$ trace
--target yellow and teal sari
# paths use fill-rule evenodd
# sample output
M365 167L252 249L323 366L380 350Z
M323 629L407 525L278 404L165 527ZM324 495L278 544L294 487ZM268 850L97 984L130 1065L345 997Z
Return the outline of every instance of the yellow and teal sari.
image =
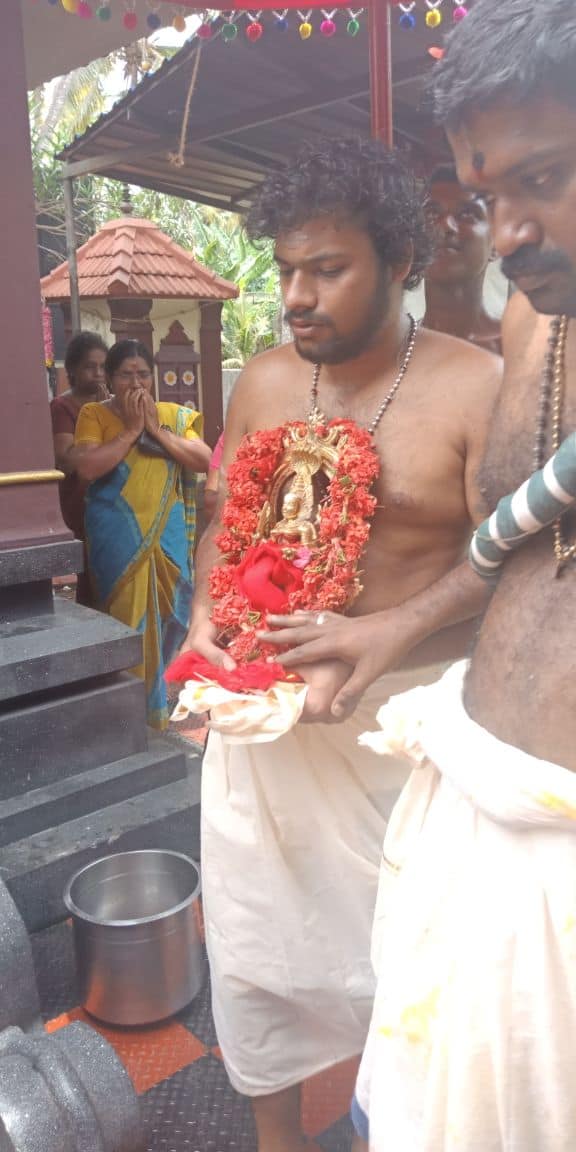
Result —
M143 637L143 663L133 671L145 679L148 722L153 728L164 728L169 720L164 672L186 634L193 591L192 564L196 522L196 476L173 461L144 455L135 445L119 465L89 486L86 497L85 526L89 572L97 607L138 631ZM102 444L116 437L124 426L107 404L86 404L80 412L75 435L76 443ZM196 412L176 404L157 403L159 421L188 440L200 437L202 417Z

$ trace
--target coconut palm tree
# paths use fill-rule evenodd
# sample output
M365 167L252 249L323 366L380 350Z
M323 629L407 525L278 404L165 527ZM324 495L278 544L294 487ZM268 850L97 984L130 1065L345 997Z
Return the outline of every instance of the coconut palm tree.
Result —
M33 99L42 101L44 114L37 142L39 147L50 146L54 137L63 135L68 141L81 134L108 108L115 98L111 92L109 81L115 71L122 73L126 90L134 86L143 76L155 71L175 50L154 47L144 38L56 79L52 84L43 86L33 94Z

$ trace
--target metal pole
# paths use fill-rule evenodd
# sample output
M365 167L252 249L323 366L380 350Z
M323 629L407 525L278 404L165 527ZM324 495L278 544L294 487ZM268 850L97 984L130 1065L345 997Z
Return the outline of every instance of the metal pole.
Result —
M65 212L65 225L67 256L69 269L72 332L73 336L81 330L80 304L78 272L76 253L77 244L74 217L74 207L73 178L63 176L63 185Z
M371 107L371 133L373 137L381 140L389 148L393 148L393 110L391 32L391 17L389 0L372 0L369 9L369 52Z

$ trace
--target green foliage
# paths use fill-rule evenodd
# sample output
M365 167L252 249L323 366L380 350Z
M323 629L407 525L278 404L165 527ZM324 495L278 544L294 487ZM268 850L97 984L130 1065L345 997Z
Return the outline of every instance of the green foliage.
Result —
M280 300L276 275L270 247L254 247L247 238L238 215L145 189L132 188L131 193L134 214L152 220L179 245L193 252L198 261L240 287L239 299L225 302L223 310L223 359L225 367L240 368L255 354L277 342L280 329ZM66 258L61 164L55 156L107 108L106 81L118 60L114 56L92 64L58 80L49 90L42 88L29 94L29 106L35 193L42 274L46 273ZM83 242L107 221L121 215L125 191L120 183L94 176L75 180L75 224L79 243Z
M281 303L271 247L257 248L250 243L243 229L241 218L235 214L145 190L135 190L133 196L134 211L139 215L152 220L185 249L191 250L198 261L238 287L240 291L238 299L224 302L222 321L223 365L228 368L241 368L253 355L278 342Z
M240 368L255 355L278 342L279 310L279 303L276 297L268 297L257 295L250 295L241 290L240 296L235 301L227 301L223 309L222 332L222 351L223 367L235 369Z

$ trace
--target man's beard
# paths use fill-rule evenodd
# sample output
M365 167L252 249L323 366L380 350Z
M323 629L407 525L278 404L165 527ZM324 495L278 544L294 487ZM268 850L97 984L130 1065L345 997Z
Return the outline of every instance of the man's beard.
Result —
M378 279L371 308L355 331L342 335L338 335L330 318L320 313L305 312L293 310L286 313L285 319L288 324L295 319L312 324L322 324L324 331L333 332L316 341L308 340L303 347L299 341L297 332L293 332L294 343L296 350L300 357L312 363L333 364L344 363L355 359L370 347L388 315L390 296L390 279L388 270L383 270Z

